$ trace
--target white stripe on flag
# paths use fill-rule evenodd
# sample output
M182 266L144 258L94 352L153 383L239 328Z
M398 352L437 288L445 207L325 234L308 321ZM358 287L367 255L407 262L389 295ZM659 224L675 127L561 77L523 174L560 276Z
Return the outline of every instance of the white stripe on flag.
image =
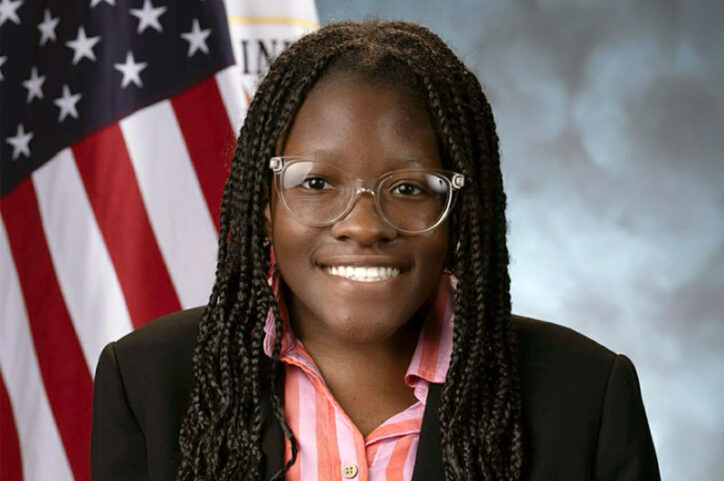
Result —
M94 372L101 351L108 342L124 335L133 329L123 294L110 257L90 204L82 181L70 149L64 149L32 175L46 239L57 278L90 372Z
M242 90L242 78L240 69L238 65L232 65L216 74L216 82L226 110L235 139L238 134L242 124L248 106Z
M26 311L10 249L4 224L0 218L0 266L2 266L3 280L0 286L0 366L14 415L20 449L24 480L29 481L57 480L62 481L73 479L68 461L48 403L35 354Z
M137 112L121 121L120 125L135 172L147 212L163 257L182 306L186 308L206 304L215 278L215 269L217 236L215 227L207 207L170 101L162 101Z
M252 1L225 0L227 12L233 22L235 16L241 16L248 21L249 18L262 19L267 23L281 25L294 25L291 20L304 21L314 24L317 23L318 16L315 2L309 0L305 1L275 0Z

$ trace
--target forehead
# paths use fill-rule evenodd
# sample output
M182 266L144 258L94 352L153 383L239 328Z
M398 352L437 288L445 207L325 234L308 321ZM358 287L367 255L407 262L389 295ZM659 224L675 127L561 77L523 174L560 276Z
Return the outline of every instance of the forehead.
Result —
M284 148L284 155L308 156L334 163L351 170L359 170L361 174L411 167L441 168L441 162L437 136L426 108L416 95L407 88L384 81L372 81L353 74L335 73L320 80L310 91L291 124Z

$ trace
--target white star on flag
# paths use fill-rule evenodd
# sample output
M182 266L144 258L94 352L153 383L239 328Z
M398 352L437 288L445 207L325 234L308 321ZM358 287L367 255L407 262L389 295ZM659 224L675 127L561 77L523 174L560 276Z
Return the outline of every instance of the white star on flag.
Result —
M73 66L74 65L84 58L88 58L92 61L96 61L96 57L93 51L93 47L100 41L101 36L87 37L83 26L80 26L78 31L78 35L76 39L71 41L66 42L66 45L74 50Z
M56 36L55 29L59 22L59 17L52 18L50 10L46 8L43 22L37 26L41 33L40 46L44 45L48 40L56 41Z
M115 0L91 0L90 7L92 8L96 6L102 2L108 3L110 5L115 6Z
M8 137L5 141L13 146L13 153L12 160L16 160L21 154L27 157L30 157L29 141L33 138L33 133L31 132L26 133L22 124L18 124L17 132L14 137Z
M207 29L201 30L198 19L194 19L192 25L192 30L189 32L180 34L182 38L189 42L189 47L187 56L190 57L194 55L197 50L201 50L204 53L208 54L209 50L206 44L206 40L211 33L211 29Z
M143 9L130 9L130 14L137 17L139 19L139 23L137 33L142 33L147 27L151 27L161 33L163 30L159 21L159 17L168 9L164 6L154 8L150 0L144 0Z
M126 60L124 64L118 63L114 64L114 68L121 72L123 76L121 87L125 88L132 82L139 87L143 86L140 76L140 72L147 67L147 62L142 62L136 63L132 51L127 52Z
M22 84L28 91L26 103L30 103L34 98L43 99L42 86L47 76L39 76L38 72L36 67L32 67L31 73L31 77L23 82Z
M66 83L63 87L63 95L55 100L53 101L60 109L58 122L61 122L69 115L74 118L78 118L78 113L76 108L76 104L82 96L80 93L75 94L71 94L70 89Z
M0 56L0 66L2 66L7 60L7 56ZM1 82L4 78L2 74L2 71L0 71L0 80Z
M8 20L10 20L17 24L20 24L20 20L17 14L18 8L22 5L23 1L21 0L0 0L0 27Z

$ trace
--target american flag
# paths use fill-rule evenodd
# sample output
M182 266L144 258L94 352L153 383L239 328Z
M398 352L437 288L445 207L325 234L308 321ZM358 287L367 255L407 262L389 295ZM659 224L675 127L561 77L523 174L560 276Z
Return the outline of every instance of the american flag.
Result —
M0 0L0 187L0 479L4 480L88 480L93 371L104 344L163 314L206 303L213 282L221 193L246 100L268 59L293 38L315 26L316 12L312 1L172 0Z

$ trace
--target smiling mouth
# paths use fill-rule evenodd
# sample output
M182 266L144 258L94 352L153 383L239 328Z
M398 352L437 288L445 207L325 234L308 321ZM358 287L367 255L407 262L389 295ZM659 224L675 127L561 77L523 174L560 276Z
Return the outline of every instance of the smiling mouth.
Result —
M362 282L375 282L382 281L396 277L400 275L401 271L398 267L376 266L359 266L342 265L338 266L325 266L324 270L328 273L335 276Z

